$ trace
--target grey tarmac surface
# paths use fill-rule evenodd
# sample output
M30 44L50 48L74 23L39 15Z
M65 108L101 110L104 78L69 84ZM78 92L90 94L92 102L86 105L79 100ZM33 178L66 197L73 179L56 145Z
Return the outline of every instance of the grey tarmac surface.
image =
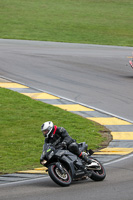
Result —
M133 51L133 47L126 47L104 46L98 45L76 44L31 41L9 40L4 40L0 39L0 75L16 80L32 87L41 89L63 97L97 108L124 118L133 121L133 69L129 66L128 61L129 61Z
M133 194L133 175L132 177L133 171L132 165L133 163L133 153L132 156L128 159L123 160L118 162L107 165L106 166L107 176L105 180L101 182L95 182L90 180L84 181L73 182L69 187L62 188L57 185L48 177L43 177L43 178L26 181L19 182L2 185L0 187L0 199L3 200L9 200L7 199L14 200L24 200L22 199L29 200L52 200L50 199L59 200L68 200L66 199L81 200L83 199L86 200L132 200Z
M92 45L68 44L44 42L21 41L9 40L0 40L0 75L6 77L13 79L26 84L32 87L47 91L82 103L113 114L129 120L129 121L133 121L133 115L132 111L133 105L133 96L132 89L133 71L128 64L129 59L128 56L131 56L133 48L127 47L115 47ZM34 199L32 200L39 199L75 199L106 200L110 199L121 200L131 200L133 196L133 158L132 156L127 159L114 163L106 165L107 177L104 182L94 182L90 180L83 182L74 182L69 188L61 188L52 182L49 177L45 177L37 179L27 180L21 182L5 184L0 186L0 198L5 199ZM122 146L125 145L121 143Z

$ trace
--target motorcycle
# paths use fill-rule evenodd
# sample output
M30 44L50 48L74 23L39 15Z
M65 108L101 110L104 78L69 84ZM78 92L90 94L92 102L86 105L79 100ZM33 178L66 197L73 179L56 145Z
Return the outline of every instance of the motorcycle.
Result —
M91 149L87 150L88 145L84 142L78 144L79 146L80 151L84 151L87 155L92 161L97 163L97 167L89 167L89 165L84 161L80 158L62 146L57 148L52 144L45 144L44 146L42 155L44 159L41 163L43 165L48 168L47 169L48 173L52 180L57 184L61 186L68 186L75 180L81 180L90 178L91 179L95 181L101 181L105 179L106 175L106 174L105 170L103 166L96 158L92 157L93 152Z
M129 61L130 66L133 68L133 53L132 52L132 57L129 58L132 58L132 60Z

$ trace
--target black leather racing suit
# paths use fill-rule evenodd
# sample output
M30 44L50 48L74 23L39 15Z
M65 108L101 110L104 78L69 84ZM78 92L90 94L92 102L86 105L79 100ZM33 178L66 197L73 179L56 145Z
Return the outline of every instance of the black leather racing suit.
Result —
M67 131L62 127L58 127L55 125L53 129L48 138L45 138L45 142L43 146L43 151L45 148L45 144L48 143L55 144L57 140L57 144L55 145L58 145L62 143L63 142L65 142L68 150L77 155L78 156L82 153L79 151L78 144L77 145L76 140L72 139L69 135ZM43 152L40 159L40 163L43 159Z

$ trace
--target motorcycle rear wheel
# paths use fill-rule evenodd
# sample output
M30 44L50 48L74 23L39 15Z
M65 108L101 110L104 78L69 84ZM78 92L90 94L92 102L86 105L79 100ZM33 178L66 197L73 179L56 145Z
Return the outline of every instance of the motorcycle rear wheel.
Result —
M63 171L64 169L65 173L61 173L60 171L54 163L52 166L51 164L48 168L48 171L49 175L54 182L61 186L66 187L64 186L69 186L71 184L72 180L71 176L65 167L63 165Z
M102 168L99 170L92 170L92 174L90 178L91 179L95 181L103 181L105 179L106 175L105 168L103 166L98 160L93 158L93 160L96 160L100 166Z

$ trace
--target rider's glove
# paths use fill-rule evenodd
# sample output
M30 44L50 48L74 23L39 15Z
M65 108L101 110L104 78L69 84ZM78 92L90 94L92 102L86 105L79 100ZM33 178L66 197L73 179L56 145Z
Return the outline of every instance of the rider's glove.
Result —
M62 147L67 147L67 145L65 141L64 140L61 144Z

